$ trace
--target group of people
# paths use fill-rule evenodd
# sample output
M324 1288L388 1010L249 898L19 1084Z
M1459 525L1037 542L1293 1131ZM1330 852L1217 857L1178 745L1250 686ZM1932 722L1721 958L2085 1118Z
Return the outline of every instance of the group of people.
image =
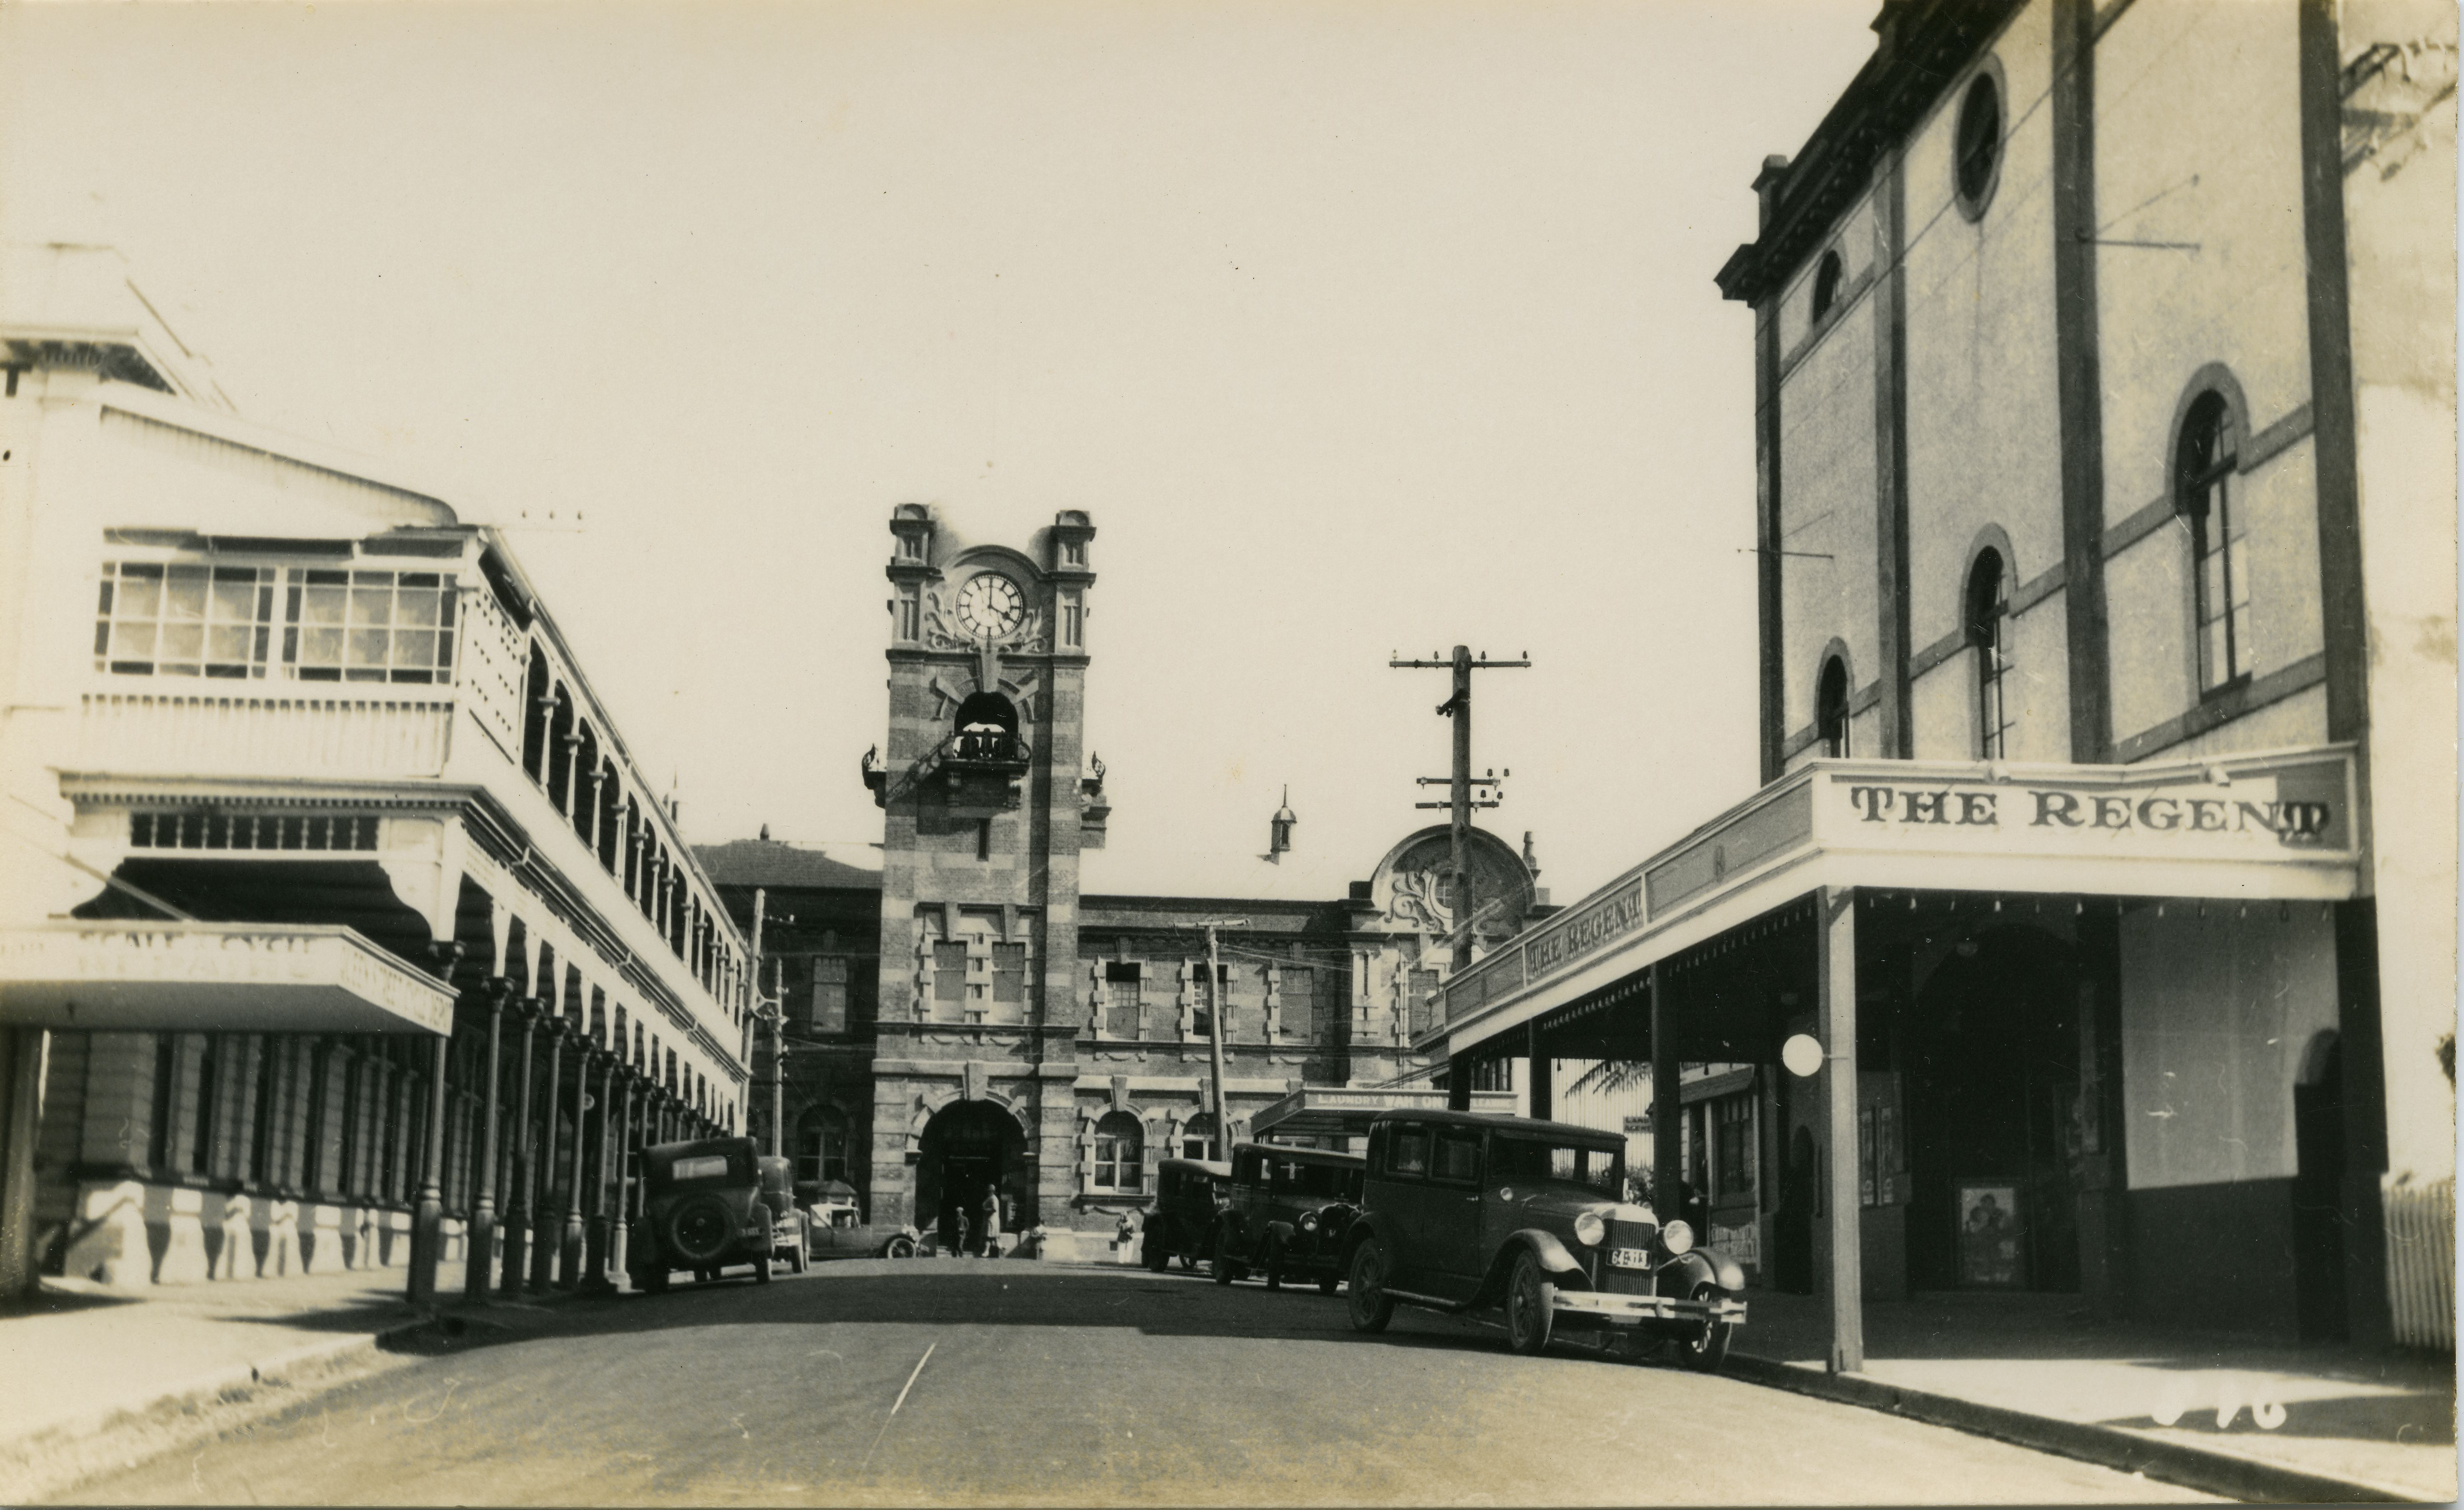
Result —
M935 1238L941 1250L951 1256L1001 1257L998 1236L1003 1229L1003 1205L998 1187L984 1187L979 1196L962 1193L943 1199Z

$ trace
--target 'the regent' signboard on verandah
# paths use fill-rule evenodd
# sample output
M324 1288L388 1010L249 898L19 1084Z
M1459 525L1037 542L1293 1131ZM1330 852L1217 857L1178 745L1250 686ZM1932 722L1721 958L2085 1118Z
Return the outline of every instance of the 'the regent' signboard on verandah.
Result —
M1959 767L1955 776L1936 768L1824 770L1816 841L1826 847L1933 850L2178 861L2322 858L2350 852L2353 845L2350 758L2340 751L2163 767Z

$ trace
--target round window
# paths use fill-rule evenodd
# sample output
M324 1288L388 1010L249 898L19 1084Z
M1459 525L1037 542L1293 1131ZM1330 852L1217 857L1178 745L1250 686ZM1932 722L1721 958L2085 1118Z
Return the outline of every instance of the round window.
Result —
M1955 177L1957 192L1963 207L1971 216L1981 211L1994 186L2001 153L2003 129L2001 100L1993 74L1985 71L1974 78L1963 98L1956 127L1955 149Z

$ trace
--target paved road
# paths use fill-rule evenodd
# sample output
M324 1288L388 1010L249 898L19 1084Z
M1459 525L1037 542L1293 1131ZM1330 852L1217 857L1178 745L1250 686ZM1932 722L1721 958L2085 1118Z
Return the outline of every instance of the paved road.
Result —
M1213 1285L1201 1277L973 1260L843 1263L761 1287L739 1281L507 1313L457 1342L209 1443L81 1486L73 1502L877 1504L898 1502L1581 1504L2151 1501L2198 1496L2089 1465L1733 1381L1564 1349L1535 1360L1510 1356L1485 1327L1404 1311L1383 1338L1352 1335L1339 1297Z

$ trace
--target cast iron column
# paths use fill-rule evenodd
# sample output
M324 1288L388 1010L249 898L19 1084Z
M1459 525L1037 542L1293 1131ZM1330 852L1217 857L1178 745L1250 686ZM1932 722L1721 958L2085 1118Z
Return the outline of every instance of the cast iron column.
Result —
M498 1157L498 1105L501 1072L501 1018L513 984L507 977L492 976L485 987L488 1024L485 1088L481 1105L482 1127L480 1155L475 1166L476 1187L469 1229L464 1299L474 1303L486 1303L494 1273L496 1219L495 1198Z
M513 1148L507 1163L509 1192L503 1225L504 1242L499 1288L504 1295L519 1295L523 1286L532 1220L534 1137L532 1124L533 1045L543 1004L538 997L520 997L517 1002L520 1038L515 1110Z
M442 1242L442 1172L445 1117L447 1105L446 1073L451 1039L451 1023L447 1032L435 1039L431 1054L429 1105L423 1157L422 1177L414 1209L412 1238L407 1291L410 1302L425 1306L433 1304ZM429 945L431 955L437 960L436 976L451 988L453 968L463 952L459 943L444 942Z
M602 1051L592 1056L601 1072L594 1167L589 1187L588 1218L583 1288L600 1292L612 1288L609 1273L610 1225L606 1195L611 1165L610 1152L614 1125L612 1115L618 1061L614 1054Z
M562 1040L568 1030L568 1019L561 1014L547 1018L540 1025L548 1042L544 1081L546 1091L537 1179L529 1288L536 1294L551 1288L562 1223L555 1206L561 1050Z
M1676 1043L1675 1008L1668 995L1674 987L1675 970L1657 961L1649 969L1650 1058L1651 1084L1650 1113L1653 1144L1652 1202L1655 1213L1663 1222L1683 1216L1682 1184L1683 1127L1680 1053ZM1708 1235L1697 1235L1698 1243Z
M585 1127L588 1114L587 1075L594 1050L577 1018L572 1030L577 1036L572 1114L574 1127L568 1171L567 1193L558 1253L558 1282L561 1287L571 1288L581 1282L585 1233L583 1180Z

